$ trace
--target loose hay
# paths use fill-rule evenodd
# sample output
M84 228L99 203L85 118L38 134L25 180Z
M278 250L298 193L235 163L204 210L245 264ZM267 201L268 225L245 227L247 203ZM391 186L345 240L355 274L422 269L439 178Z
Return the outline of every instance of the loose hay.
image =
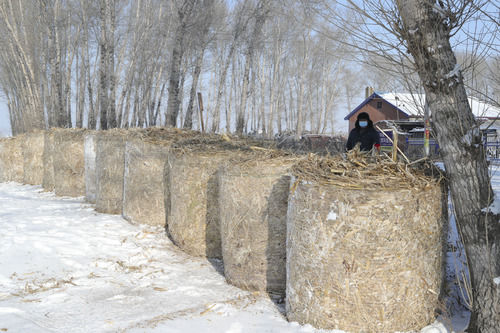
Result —
M24 165L22 147L22 143L26 137L23 135L19 135L15 137L2 138L0 141L0 181L5 182L12 181L22 183L24 176Z
M24 139L22 143L23 159L23 163L24 168L23 173L23 182L26 184L37 185L41 185L43 181L44 166L43 163L44 143L45 143L44 135L44 131L37 131L26 134Z
M43 159L43 175L42 186L44 190L49 191L54 191L54 167L53 163L54 145L54 130L44 131L44 147L42 159Z
M97 180L96 171L96 132L90 132L85 135L84 140L85 172L85 195L86 199L89 203L96 204L96 184Z
M286 222L287 204L290 181L290 168L297 159L292 157L281 157L254 161L225 167L219 174L221 221L222 252L223 256L225 277L228 282L243 289L250 290L267 291L282 297L285 293L286 277Z
M351 155L348 160L312 158L294 168L294 174L297 178L291 187L287 221L287 280L286 303L287 315L290 320L320 328L335 329L357 332L385 332L418 330L434 320L434 311L438 306L438 296L442 279L442 197L441 186L437 180L428 178L400 164L381 161L372 165L365 159L356 159Z
M217 169L225 162L237 156L238 152L223 151L215 152L211 151L207 152L197 151L186 152L172 151L168 157L168 163L165 169L165 179L168 189L169 200L166 204L166 209L169 214L167 218L167 228L169 235L173 242L186 252L195 256L205 256L211 258L221 258L221 249L219 223L218 189L216 175Z
M82 129L59 129L54 131L53 161L54 173L54 182L55 194L59 196L67 196L76 197L85 195L85 174L84 169L85 165L84 148L84 138L86 130Z
M109 214L122 214L124 169L124 154L127 135L132 134L132 131L121 130L115 129L116 130L102 131L98 132L96 148L96 170L97 180L96 203L96 211Z
M163 175L169 147L168 141L152 143L137 139L127 141L125 147L125 158L123 208L123 217L129 221L138 223L165 227L166 219L164 200L164 182Z

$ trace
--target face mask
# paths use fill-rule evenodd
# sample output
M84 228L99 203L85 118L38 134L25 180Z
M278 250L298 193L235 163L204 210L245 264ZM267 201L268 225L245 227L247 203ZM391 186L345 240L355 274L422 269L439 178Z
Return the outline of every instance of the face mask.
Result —
M368 125L368 121L364 120L360 120L362 121L359 121L359 126L363 128L367 127Z

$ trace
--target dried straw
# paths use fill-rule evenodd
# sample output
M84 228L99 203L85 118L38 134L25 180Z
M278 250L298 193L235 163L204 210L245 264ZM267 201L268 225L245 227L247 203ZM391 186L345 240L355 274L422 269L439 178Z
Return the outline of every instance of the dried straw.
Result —
M184 151L174 150L168 154L168 161L165 171L165 181L167 186L166 209L168 213L167 222L168 233L174 243L186 252L195 256L205 256L211 258L221 258L221 248L219 226L218 188L216 177L216 171L224 163L235 158L240 154L238 150L229 151L221 150L216 152L212 148L205 152L192 146L192 151Z
M23 182L26 184L37 185L41 185L43 181L43 169L44 171L43 162L44 145L45 141L44 136L44 131L34 131L26 134L24 139L22 143L23 157L24 168L23 173Z
M1 181L5 182L12 181L21 183L23 182L24 174L23 166L24 164L23 158L22 143L25 137L24 135L17 135L19 136L4 138L0 139L0 177Z
M86 131L85 129L59 129L54 131L53 161L54 173L54 182L55 194L59 196L67 196L76 197L85 195L84 152L84 138Z
M54 144L54 130L44 131L44 148L42 157L43 161L43 175L42 186L44 190L49 191L54 191L54 168L53 164Z
M433 321L442 279L443 230L442 191L439 180L424 176L422 172L409 169L405 166L384 161L374 164L368 162L366 156L351 156L346 159L323 159L312 157L298 164L294 169L296 179L292 180L287 222L287 277L286 306L288 318L303 324L307 323L319 328L343 330L357 332L385 332L417 330Z
M132 131L115 129L107 131L99 131L97 135L96 150L96 172L97 180L96 203L96 211L109 214L122 214L124 163L124 157L125 143L128 135L132 135Z
M124 193L123 198L123 217L129 221L137 223L160 226L165 227L166 221L166 217L164 201L164 184L163 175L168 152L168 141L164 141L162 145L157 138L153 138L155 143L148 141L142 141L145 139L151 139L151 137L144 137L146 138L127 140L125 147Z
M88 131L84 138L84 145L85 167L85 197L87 202L94 204L96 203L96 189L97 185L96 166L96 135L97 135L95 131Z
M219 173L221 224L222 252L223 256L225 277L228 282L243 289L250 290L265 291L281 296L285 295L286 273L285 267L286 261L286 222L287 204L290 182L289 172L292 165L296 162L297 157L286 157L270 158L260 157L248 162L226 166Z

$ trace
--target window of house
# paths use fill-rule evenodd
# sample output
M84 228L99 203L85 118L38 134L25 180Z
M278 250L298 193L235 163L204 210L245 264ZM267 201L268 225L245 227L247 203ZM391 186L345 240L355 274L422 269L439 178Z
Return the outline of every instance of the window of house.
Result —
M381 109L382 107L382 101L378 101L377 104L377 109Z

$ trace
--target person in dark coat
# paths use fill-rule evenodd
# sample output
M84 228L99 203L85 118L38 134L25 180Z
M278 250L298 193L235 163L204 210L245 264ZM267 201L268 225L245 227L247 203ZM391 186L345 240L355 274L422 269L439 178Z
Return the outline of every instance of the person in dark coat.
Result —
M360 143L360 151L370 151L375 146L378 152L380 149L380 137L378 133L373 126L373 123L369 116L367 112L361 112L358 116L355 124L355 128L352 129L349 135L346 146L347 150L351 150L355 147L357 143Z

